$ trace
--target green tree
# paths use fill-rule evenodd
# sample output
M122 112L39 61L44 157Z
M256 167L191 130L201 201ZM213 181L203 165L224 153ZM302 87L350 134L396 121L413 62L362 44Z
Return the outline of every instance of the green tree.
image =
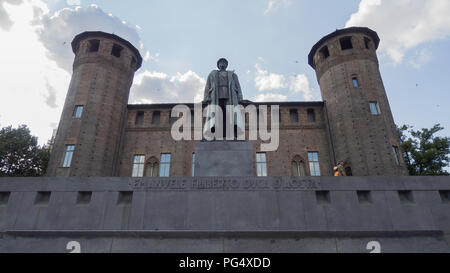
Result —
M29 128L25 125L22 125L17 128L13 128L10 126L2 128L0 132L0 177L31 177L44 175L47 167L50 156L50 149L47 147L40 147L37 143L37 137L31 135Z
M449 166L450 141L450 137L439 137L434 135L443 129L439 124L435 124L431 129L424 128L420 130L412 130L413 127L408 125L404 125L398 128L401 141L401 147L403 152L403 156L407 166L410 175L422 176L427 175L450 175L444 168ZM409 136L405 134L409 132Z

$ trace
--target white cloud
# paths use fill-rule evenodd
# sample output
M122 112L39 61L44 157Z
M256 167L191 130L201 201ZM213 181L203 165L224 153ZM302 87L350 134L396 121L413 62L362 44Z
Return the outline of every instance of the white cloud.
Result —
M22 3L22 0L0 0L0 29L7 30L5 31L10 30L13 24L13 22L10 17L6 9L5 10L5 6L14 5L18 5Z
M258 102L278 102L285 101L287 100L287 96L282 94L272 93L265 93L263 94L259 94L255 97L253 101Z
M0 107L1 111L0 126L25 124L29 126L33 135L39 136L39 143L43 144L51 137L52 131L50 124L59 120L64 99L70 79L69 73L58 67L55 61L48 58L46 54L46 48L39 40L36 32L40 27L35 21L48 11L44 2L37 1L27 1L19 5L4 4L5 9L12 23L10 29L0 29L0 73L2 77L0 84Z
M45 83L46 89L48 93L43 95L45 96L45 103L51 108L57 108L58 106L57 102L56 104L57 96L57 92L54 87L50 84L49 80L46 77Z
M128 40L145 53L145 49L136 28L129 25L124 25L119 18L108 15L96 6L67 8L50 15L46 2L39 0L15 1L11 0L0 0L0 64L0 74L2 78L0 82L0 126L25 124L29 126L33 135L38 136L40 145L46 143L51 136L56 123L58 124L70 81L74 56L70 44L75 35L84 31L93 30L99 30L116 34ZM181 82L185 79L180 75L177 80Z
M143 60L145 61L152 60L156 62L158 61L159 53L155 53L155 54L156 55L152 56L149 51L146 51L145 55L143 56Z
M302 94L304 100L309 101L313 100L313 96L312 91L310 87L308 77L304 74L296 74L296 75L287 77L287 76L280 74L272 73L268 71L263 69L259 62L255 66L256 71L254 80L256 89L261 92L265 91L285 89L289 89L292 93L297 94ZM268 96L277 95L273 93L268 93L266 94L256 96L259 99L264 99ZM263 63L264 59L259 56L258 61ZM282 97L278 97L279 100ZM282 95L283 96L286 98L286 96Z
M285 76L284 76L280 74L270 73L266 70L262 69L261 65L259 64L255 64L256 73L255 78L255 87L260 91L275 90L285 88L287 85Z
M351 15L350 19L346 22L346 27L355 26L367 26L378 32L382 41L380 45L380 50L385 53L396 63L401 63L405 54L408 50L425 43L450 37L450 1L446 0L429 0L425 1L409 0L398 0L394 1L380 0L361 0L358 11Z
M171 102L176 103L189 103L202 101L204 89L206 81L194 72L190 70L183 74L178 72L175 76L170 76L164 73L156 72L144 71L136 75L134 83L131 89L130 98L130 103L167 103Z
M432 56L432 54L430 50L425 48L416 51L414 55L410 60L409 62L414 68L419 69L421 68L421 66L431 60Z
M85 31L103 31L109 33L113 33L127 40L144 53L144 47L138 33L138 28L123 23L122 19L106 13L95 4L85 8L78 7L74 8L66 8L59 11L52 15L47 13L41 21L42 27L39 32L39 38L48 50L49 57L57 62L59 66L70 72L72 71L72 65L74 56L71 47L71 42L76 35Z
M297 74L299 75L291 76L290 79L290 83L289 90L294 93L301 93L306 101L311 101L313 98L312 92L309 83L309 81L306 75L302 74Z
M287 5L291 3L293 1L289 0L269 0L267 4L267 7L265 11L264 10L264 14L268 14L270 12L277 10L279 6L283 5L281 4L285 4Z
M81 5L81 0L67 0L66 3L70 6L77 6Z

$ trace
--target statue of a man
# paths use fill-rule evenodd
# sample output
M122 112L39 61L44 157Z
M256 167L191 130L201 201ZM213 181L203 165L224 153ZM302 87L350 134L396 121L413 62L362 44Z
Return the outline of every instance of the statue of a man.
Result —
M229 111L228 114L226 110L228 105L233 107L238 105L243 100L242 93L238 78L234 71L227 71L228 61L224 58L220 58L217 63L218 70L214 70L209 74L205 88L203 102L209 105L219 105L223 112L223 121L222 119L223 136L226 137L226 115L234 115L234 119L230 116L228 120L234 120L233 129L234 127L234 136L236 137L238 129L242 130L243 126L243 119L241 115L237 113ZM204 129L211 129L211 132L214 132L217 122L215 118L210 117L215 116L208 112L209 122L209 128Z

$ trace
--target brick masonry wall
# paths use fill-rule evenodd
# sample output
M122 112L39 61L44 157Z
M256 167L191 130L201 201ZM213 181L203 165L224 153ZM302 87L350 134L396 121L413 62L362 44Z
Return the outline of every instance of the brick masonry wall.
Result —
M279 147L277 151L267 152L267 162L268 176L292 176L291 161L297 154L304 160L306 172L309 176L308 151L319 152L319 161L322 175L332 175L332 162L325 120L321 103L317 103L313 106L308 106L308 103L296 102L289 106L280 106L280 115L281 119ZM120 162L120 176L131 176L133 163L133 156L138 154L145 155L146 160L154 156L159 162L161 153L171 153L171 163L170 176L191 176L192 155L195 151L195 141L174 141L170 132L171 127L169 121L171 105L149 109L134 107L128 113L128 118ZM290 109L296 109L299 117L299 122L290 122ZM144 121L142 125L135 125L136 116L139 111L144 112ZM316 120L310 123L307 118L307 109L314 109ZM160 124L152 124L152 117L154 111L160 111ZM254 145L255 152L260 152L261 140L251 141ZM268 125L272 121L268 117ZM247 126L247 138L248 140L248 124Z
M357 32L336 35L323 42L320 47L328 46L330 56L326 59L318 50L314 56L314 60L318 80L329 117L332 138L335 149L336 159L349 162L355 175L407 175L406 167L399 153L400 166L396 165L392 145L399 146L399 141L395 125L379 70L374 42L369 42L369 50L365 47L364 38L369 36L362 33ZM351 36L353 49L341 50L339 39L345 36ZM372 100L378 102L381 111L381 115L371 115L369 105ZM352 77L358 77L359 87L353 87Z
M132 57L137 58L131 50L116 40L93 35L80 41L77 50L74 63L74 70L55 141L47 174L49 176L113 176L117 165L123 127L125 119L129 93L136 67L132 62ZM62 167L66 147L69 143L75 145L75 151L73 155L71 167L66 169ZM89 42L92 38L100 40L100 46L98 52L89 52ZM114 43L123 47L120 58L110 55ZM83 113L81 118L72 117L76 105L84 105Z

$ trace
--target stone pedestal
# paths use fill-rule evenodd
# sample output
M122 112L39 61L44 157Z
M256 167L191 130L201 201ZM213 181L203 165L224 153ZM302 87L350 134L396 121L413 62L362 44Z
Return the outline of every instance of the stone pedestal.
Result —
M196 157L195 160L195 176L255 176L254 167L254 152L252 143L245 141L204 141L196 143L195 148Z

